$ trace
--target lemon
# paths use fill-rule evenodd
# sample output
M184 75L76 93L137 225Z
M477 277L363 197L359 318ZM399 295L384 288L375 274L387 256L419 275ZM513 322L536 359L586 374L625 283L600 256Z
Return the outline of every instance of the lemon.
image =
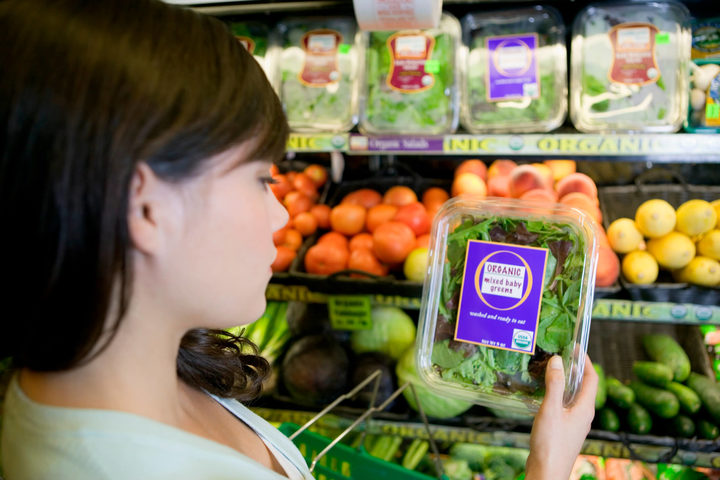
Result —
M720 199L718 199L711 202L711 204L715 210L717 218L716 228L720 228Z
M404 263L403 268L404 273L407 279L414 282L424 282L428 267L428 247L418 247L411 251Z
M676 228L677 230L690 236L698 235L712 230L716 226L717 220L717 215L715 210L709 202L699 199L693 199L684 203L678 208L676 213L677 219Z
M669 269L675 269L684 267L692 260L695 255L696 250L695 245L687 235L677 232L671 232L662 237L650 239L647 244L648 251L657 261L661 267Z
M697 244L698 254L716 260L720 260L720 230L715 229L703 235Z
M689 264L681 270L678 275L679 279L686 282L702 286L712 287L720 284L720 263L716 260L702 256L697 256L691 260Z
M625 278L632 283L639 284L651 284L657 279L659 267L657 262L654 257L647 252L643 251L633 251L624 257L622 263L622 271Z
M647 237L652 238L656 238L661 237L669 233L675 228L676 220L676 213L672 206L666 201L659 199L652 199L641 204L636 211L635 218L636 225L640 232Z
M621 218L612 222L608 228L607 233L608 240L612 249L618 253L628 253L638 249L643 242L643 236L637 228L634 221L628 218Z

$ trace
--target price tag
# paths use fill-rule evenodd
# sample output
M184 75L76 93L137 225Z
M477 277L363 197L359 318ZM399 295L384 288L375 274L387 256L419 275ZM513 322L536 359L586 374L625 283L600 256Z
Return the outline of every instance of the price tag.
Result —
M670 37L669 33L663 32L662 33L658 33L655 38L656 40L656 44L660 45L669 44L670 42Z
M346 54L350 53L351 47L349 44L343 44L345 43L338 45L338 52L341 54Z
M333 295L328 297L328 308L329 316L332 328L339 330L363 330L372 328L371 309L371 301L370 296L360 295Z
M437 60L427 60L425 63L425 72L430 73L439 73L440 71L440 62Z

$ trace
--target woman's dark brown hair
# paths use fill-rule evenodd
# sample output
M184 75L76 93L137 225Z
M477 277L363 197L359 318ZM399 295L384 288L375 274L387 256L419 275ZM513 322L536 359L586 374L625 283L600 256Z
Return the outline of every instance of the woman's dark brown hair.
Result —
M0 159L0 270L4 275L0 320L0 358L12 355L15 366L41 371L67 370L86 361L107 342L104 332L111 307L118 309L108 328L116 331L131 298L132 280L127 213L130 180L138 162L146 162L164 180L179 182L202 172L206 159L250 139L256 147L251 157L272 160L283 154L288 129L281 105L257 63L218 20L154 0L0 0ZM192 330L183 338L178 358L178 375L191 384L222 396L246 399L257 395L268 363L246 350L249 342L211 330Z

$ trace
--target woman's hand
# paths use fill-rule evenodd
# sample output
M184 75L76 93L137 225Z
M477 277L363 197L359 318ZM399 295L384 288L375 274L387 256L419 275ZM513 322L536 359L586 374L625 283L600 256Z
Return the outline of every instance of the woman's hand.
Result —
M557 355L549 360L546 372L546 395L533 424L530 441L530 454L526 462L526 480L563 480L568 479L575 461L580 452L583 443L589 431L594 415L594 407L598 378L588 356L586 360L582 387L576 398L575 402L569 409L563 408L563 398L565 382L562 359Z

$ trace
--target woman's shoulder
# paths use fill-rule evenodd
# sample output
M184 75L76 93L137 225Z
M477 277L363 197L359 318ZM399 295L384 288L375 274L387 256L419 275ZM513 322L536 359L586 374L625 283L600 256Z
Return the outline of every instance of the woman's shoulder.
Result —
M193 478L236 479L242 478L275 479L280 478L253 460L225 446L150 419L128 413L104 410L55 407L39 404L26 397L14 378L9 387L5 401L0 449L6 477L13 480L45 478L81 480L112 480L124 478L171 479Z

